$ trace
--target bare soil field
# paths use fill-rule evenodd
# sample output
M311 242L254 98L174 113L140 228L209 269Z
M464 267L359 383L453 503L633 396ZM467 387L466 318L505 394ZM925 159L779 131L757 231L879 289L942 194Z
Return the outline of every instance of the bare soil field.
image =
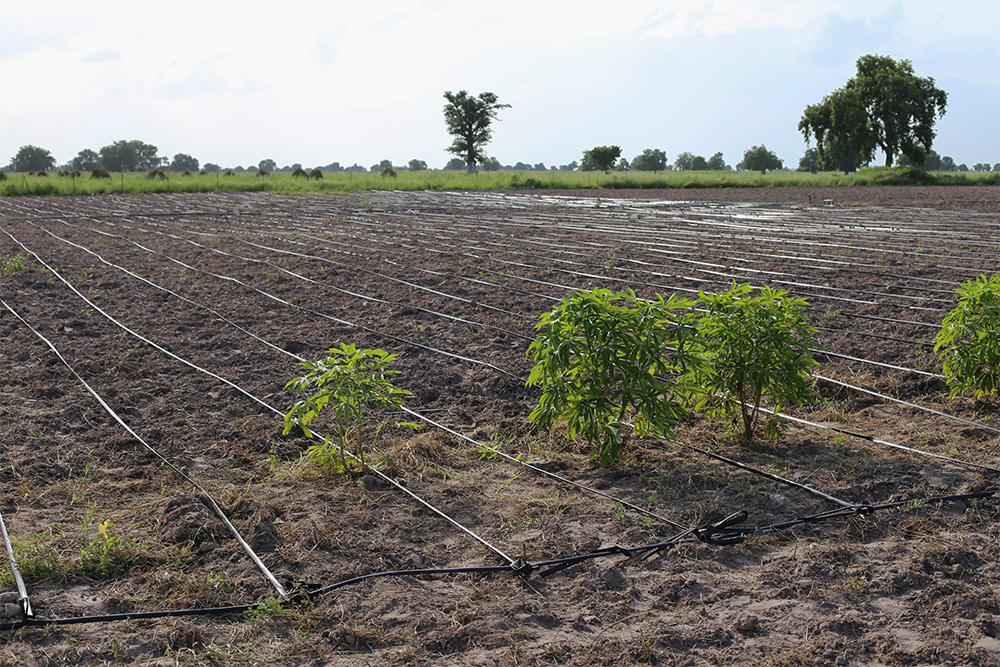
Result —
M930 344L962 281L1000 271L1000 187L891 188L492 193L372 193L331 196L240 194L0 198L0 513L25 585L22 592L6 557L0 560L0 665L913 665L1000 665L1000 420L995 399L949 398ZM732 281L771 285L807 299L820 343L816 402L789 410L795 420L780 441L743 446L727 424L693 416L669 443L629 437L625 458L603 469L559 428L540 433L527 420L539 392L524 385L531 366L525 353L540 315L578 288L632 289L642 295L724 290ZM283 415L297 399L284 384L341 342L392 352L417 432L370 422L363 433L371 475L326 474L301 458L314 441L282 433ZM567 568L550 562L581 556Z

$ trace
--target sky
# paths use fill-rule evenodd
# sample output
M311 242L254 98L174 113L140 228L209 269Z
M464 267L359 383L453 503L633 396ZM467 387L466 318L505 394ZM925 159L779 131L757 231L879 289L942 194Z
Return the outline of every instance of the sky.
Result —
M938 122L934 149L959 163L1000 162L1000 3L995 0L622 0L610 2L547 0L380 0L375 2L250 0L0 0L0 70L5 75L0 101L0 166L26 144L45 147L62 166L83 150L134 138L157 146L162 157L183 153L226 167L257 165L263 159L312 167L337 162L368 167L386 158L401 166L416 157L439 169L451 158L442 111L445 91L493 92L511 108L501 111L487 152L503 163L566 164L597 145L618 145L629 161L648 147L664 150L671 162L681 151L709 157L718 151L734 166L750 146L764 144L794 169L808 146L796 127L804 109L848 82L860 55L875 54L910 60L918 77L931 77L948 95L947 113Z

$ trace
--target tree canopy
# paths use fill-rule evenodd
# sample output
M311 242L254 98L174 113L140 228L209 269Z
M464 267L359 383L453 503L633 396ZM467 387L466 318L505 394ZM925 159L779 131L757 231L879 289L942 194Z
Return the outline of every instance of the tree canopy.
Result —
M755 146L745 151L743 159L739 166L745 170L760 171L762 175L768 170L776 170L782 168L783 162L772 152L767 149L763 144L759 146Z
M194 172L198 171L200 165L199 160L188 154L178 153L174 157L168 168L169 171L176 172L182 172L187 171Z
M583 156L581 170L586 171L601 170L607 173L615 164L621 154L621 148L615 144L611 146L598 146L588 150L584 151Z
M97 152L90 149L84 149L79 151L78 155L71 160L70 165L74 170L83 171L91 171L100 166L100 156Z
M631 169L641 171L651 171L656 172L665 170L667 165L667 158L665 152L659 149L645 149L642 153L634 158L631 164Z
M443 95L449 101L444 107L444 113L447 130L454 138L450 147L446 150L462 158L465 163L468 173L473 173L477 163L487 159L484 149L492 137L491 123L497 118L498 111L511 106L499 103L497 95L491 92L484 92L477 97L469 95L464 89L455 94L448 90Z
M806 140L815 139L821 167L852 171L872 161L876 148L885 153L885 165L891 167L897 156L904 155L914 164L924 164L936 134L934 128L937 117L945 114L948 93L936 87L934 79L916 77L910 60L897 61L888 56L866 55L858 58L856 76L850 79L845 86L828 95L819 103L806 108L798 126Z
M147 144L139 140L120 140L103 147L99 151L101 166L110 171L123 172L150 171L163 165L166 159L157 156L158 149L155 145Z
M16 172L41 171L47 171L55 166L56 161L48 150L34 145L26 145L21 147L16 154L11 160L11 169Z

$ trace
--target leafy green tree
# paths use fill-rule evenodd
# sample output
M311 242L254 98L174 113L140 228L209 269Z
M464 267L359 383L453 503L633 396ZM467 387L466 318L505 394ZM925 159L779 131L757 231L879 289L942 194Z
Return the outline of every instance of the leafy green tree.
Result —
M667 165L667 158L665 152L659 149L644 149L643 152L634 158L631 164L631 169L639 171L649 171L656 172L665 170Z
M444 168L446 170L457 171L461 170L466 169L466 165L465 161L460 158L456 157L451 159Z
M922 165L936 135L934 128L937 117L945 115L948 93L936 87L934 79L916 77L910 60L897 61L888 56L866 55L858 58L856 76L850 79L844 87L827 96L821 103L807 107L798 126L808 142L810 134L817 140L822 162L833 161L839 166L853 160L857 166L870 162L877 147L886 155L885 166L891 167L897 155L906 155L913 164Z
M984 274L963 284L957 290L960 296L958 305L944 317L940 330L934 340L934 351L943 362L943 371L949 385L951 398L972 390L977 399L1000 392L1000 276L995 275L988 279Z
M973 171L978 172L987 172L991 171L991 166L987 163L977 163L973 165Z
M808 381L812 367L819 365L811 356L816 344L812 336L816 331L801 312L808 305L805 300L787 298L786 292L765 287L754 297L750 284L737 285L734 281L727 292L716 294L700 293L695 305L705 313L699 318L696 349L707 364L692 367L688 380L705 391L696 407L709 409L709 416L731 417L734 423L742 422L744 442L748 444L753 440L763 397L768 396L777 412L786 404L799 404L811 396L812 388ZM764 437L777 437L784 423L775 415L768 420Z
M698 155L693 157L691 164L690 169L693 170L703 171L708 169L708 164L706 160L703 156Z
M798 126L807 142L812 135L817 145L817 158L819 169L843 171L846 175L871 162L874 150L873 134L867 113L862 104L859 92L852 89L839 89L824 98L821 103L807 107Z
M120 140L99 149L100 165L109 171L122 172L152 171L163 165L165 159L157 156L158 149L155 145L147 144L139 140Z
M177 172L182 172L187 171L194 172L198 171L200 165L199 160L188 154L178 153L174 157L168 168L168 171Z
M615 167L618 171L628 171L631 167L629 163L626 158L622 157L618 161Z
M98 153L90 149L83 149L71 160L70 165L71 168L78 171L91 171L99 166L100 157Z
M692 169L692 165L695 157L691 152L683 152L678 154L674 162L674 169L679 170L688 170Z
M755 146L745 151L743 159L739 166L744 170L753 171L759 170L763 176L767 170L776 170L782 168L783 162L772 152L767 149L763 144L759 146Z
M501 109L510 108L510 104L499 104L497 95L491 92L483 92L476 98L463 90L456 93L447 90L443 96L449 101L444 107L445 120L448 133L454 137L453 143L447 150L463 159L468 173L474 173L477 163L487 158L484 149L492 137L492 124Z
M559 167L559 171L576 171L580 168L578 164L575 160L567 164L562 165Z
M627 418L633 417L637 434L641 437L652 434L670 437L674 426L688 414L686 407L691 389L681 381L676 384L659 378L683 377L700 359L687 351L694 332L688 313L692 302L672 295L667 301L659 294L653 302L640 299L632 292L613 293L604 288L573 295L542 316L537 326L538 336L529 346L527 354L535 363L527 382L528 386L541 386L542 396L529 418L541 428L549 427L558 420L566 419L568 436L575 440L581 433L593 447L592 454L604 467L617 458L623 443L622 428Z
M492 157L487 157L482 161L481 166L483 170L488 172L499 171L503 169L503 167L497 158L490 156ZM463 169L466 164L459 159L457 159L460 163L457 169Z
M588 150L584 151L581 166L581 171L603 170L606 174L614 166L621 154L621 147L614 145L610 146L598 146Z
M271 172L276 171L277 167L277 163L272 159L262 159L258 164L258 169L264 171Z
M427 169L427 164L425 161L417 159L413 159L408 162L408 167L410 171L422 171Z
M817 173L819 169L818 149L814 148L807 148L804 154L800 159L797 171L802 172Z
M941 165L940 170L945 171L952 172L957 170L957 166L954 161L952 157L948 156L941 157Z
M32 145L25 145L20 148L12 159L10 165L12 171L18 172L39 171L47 171L55 167L56 162L49 150Z
M222 169L220 165L213 163L205 163L203 166L203 170L207 172L212 173L220 172Z
M541 163L537 163L533 166L533 170L538 171L547 171L547 169L544 163L540 162Z
M721 171L729 169L729 167L725 162L722 152L717 152L708 159L706 166L708 170Z

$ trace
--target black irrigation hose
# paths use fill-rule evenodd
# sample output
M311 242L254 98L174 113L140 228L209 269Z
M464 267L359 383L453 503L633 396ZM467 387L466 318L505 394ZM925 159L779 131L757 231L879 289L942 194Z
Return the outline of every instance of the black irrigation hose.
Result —
M967 502L994 496L997 490L964 494L914 499L874 505L856 505L761 526L737 526L749 516L745 510L734 513L720 521L685 530L663 541L636 547L614 546L575 556L535 562L518 559L505 566L488 566L385 571L362 575L331 584L299 592L278 602L283 607L314 601L331 592L374 579L463 574L495 574L512 573L523 579L535 572L545 578L581 562L622 555L628 560L644 559L691 540L691 536L704 543L715 546L723 546L741 542L751 535L767 535L786 531L799 526L842 518L869 515L879 511L949 502ZM0 623L0 632L24 628L165 618L196 615L202 616L244 613L260 608L260 604L245 604L224 607L125 613L106 615L48 619L28 618L12 622Z

